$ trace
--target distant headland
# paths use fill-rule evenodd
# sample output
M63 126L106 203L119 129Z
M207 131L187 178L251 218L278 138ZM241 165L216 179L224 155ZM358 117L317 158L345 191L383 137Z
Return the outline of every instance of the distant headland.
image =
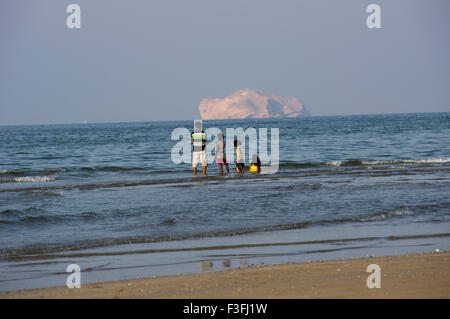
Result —
M279 97L269 92L261 90L247 89L243 89L235 92L224 98L203 98L200 103L199 110L202 120L227 119L272 118L309 116L309 113L305 106L296 98Z

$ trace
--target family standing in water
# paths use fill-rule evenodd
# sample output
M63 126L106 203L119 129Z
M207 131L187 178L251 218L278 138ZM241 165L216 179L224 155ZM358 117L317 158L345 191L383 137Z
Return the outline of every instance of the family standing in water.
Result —
M206 147L207 135L202 129L200 122L196 122L194 132L191 133L191 138L193 146L192 161L193 171L194 175L197 175L197 167L200 162L201 164L204 177L206 175L207 163ZM226 157L226 152L225 150L226 144L222 133L218 133L218 141L216 144L214 160L216 161L219 166L220 175L223 175L223 167L224 165L228 174L230 172ZM236 156L236 172L243 175L245 166L244 155L242 151L240 141L234 139L234 145ZM256 154L254 154L251 162L249 171L253 173L261 171L261 164L260 160Z

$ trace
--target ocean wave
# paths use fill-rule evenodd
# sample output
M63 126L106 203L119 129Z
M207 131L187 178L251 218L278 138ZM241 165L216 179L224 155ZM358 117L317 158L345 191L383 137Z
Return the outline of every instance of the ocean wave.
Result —
M330 219L314 221L304 221L296 223L281 224L261 226L246 228L196 234L184 236L174 236L179 239L184 239L202 237L209 237L232 236L258 232L289 230L300 229L315 225L354 222L372 222L386 219L398 216L405 216L413 214L412 210L406 207L400 207L390 211L377 212L371 215L357 218ZM42 213L30 215L16 210L6 210L0 213L0 225L11 226L30 226L74 221L103 219L105 215L95 212L84 212L73 214L49 215ZM175 224L176 218L167 218L160 223L163 224ZM167 238L162 238L156 241L166 240L170 240Z
M450 163L450 158L432 158L428 159L419 159L415 160L411 159L395 160L384 160L366 161L362 161L363 166L364 165L376 165L397 164L431 164L438 163L436 164Z
M5 209L7 210L0 211L0 218L4 218L5 217L7 218L20 216L24 213L19 210L9 209Z
M173 169L167 168L160 169L145 167L137 167L115 166L109 166L79 167L64 168L34 169L0 169L0 182L47 182L58 178L58 173L70 172L73 173L79 172L89 175L98 172L114 172L118 173L123 172L143 172L147 171L156 174L163 174L186 173L192 171L187 168L174 167ZM384 159L378 160L356 159L339 159L322 162L292 162L294 161L281 162L279 165L280 170L287 169L303 169L314 168L337 167L364 167L368 169L373 166L393 165L392 168L405 168L405 165L416 164L428 165L437 164L450 164L450 157L444 157L440 158L408 159Z
M385 240L405 240L431 238L439 238L450 237L450 233L430 233L426 234L387 236L349 237L330 239L278 242L280 241L249 243L241 243L206 246L203 245L190 247L154 248L137 248L132 246L127 249L111 250L86 251L86 249L104 247L114 245L143 243L142 241L136 242L129 239L120 240L116 239L108 239L85 243L76 243L43 248L37 245L32 245L26 248L11 250L0 250L0 258L9 259L16 261L30 261L39 260L41 264L43 260L48 260L60 258L66 259L70 257L79 258L98 256L111 256L162 253L191 251L223 250L277 246L332 244L338 244L356 242L365 242ZM340 249L325 250L326 251L335 251ZM318 250L315 252L323 252L324 250ZM209 256L222 256L217 254ZM314 252L310 250L306 253Z
M330 166L366 166L385 165L408 164L443 164L450 163L450 158L431 158L429 159L410 159L388 160L372 160L374 161L366 160L353 159L347 160L341 160L329 161L324 164Z
M342 165L342 161L329 161L331 162L327 162L324 164L331 166L340 166Z
M58 178L58 175L56 174L52 175L42 176L31 176L17 177L13 178L13 181L18 182L48 182L53 181Z
M65 168L51 168L47 169L4 169L0 170L0 183L17 182L44 182L51 181L59 177L57 173L63 173L68 170Z
M0 175L10 175L14 176L22 174L26 171L22 170L8 169L3 169L1 170L0 171Z
M378 212L374 214L367 217L366 217L355 219L355 221L364 222L369 222L385 220L396 216L409 216L414 214L414 211L407 207L402 207L397 208L393 210L388 211Z
M95 167L80 167L79 170L87 172L93 172L97 171L108 172L122 172L135 171L139 171L148 170L148 168L144 167L131 167L111 166L97 166Z
M69 214L62 214L58 215L50 214L31 208L24 211L8 209L0 212L0 230L2 226L11 228L29 226L27 227L51 224L66 223L73 221L87 221L103 219L106 217L103 214L92 211Z
M261 232L293 230L297 230L320 225L338 224L347 223L368 223L382 221L388 219L414 215L413 209L405 206L401 206L391 210L379 211L368 215L355 217L303 221L292 223L269 225L265 225L252 227L213 231L188 234L175 234L168 236L121 238L108 241L110 245L118 245L124 243L132 244L135 243L146 243L168 241L182 240L213 237L229 237ZM4 227L9 229L17 227L36 227L44 225L82 221L80 222L87 222L94 220L105 219L105 214L94 211L55 215L42 212L36 212L31 209L35 213L24 212L16 210L7 210L0 212L0 229ZM173 225L178 221L173 217L168 217L160 221L160 225ZM97 247L96 245L87 244L86 248L92 248Z
M310 168L319 167L323 165L322 163L302 162L304 163L294 162L282 162L284 163L280 163L279 166L281 168Z

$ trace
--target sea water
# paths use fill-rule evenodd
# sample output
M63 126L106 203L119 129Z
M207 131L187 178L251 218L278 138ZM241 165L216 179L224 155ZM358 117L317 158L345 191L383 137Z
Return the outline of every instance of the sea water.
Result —
M80 264L83 283L88 282L180 273L210 271L282 262L374 256L448 250L450 246L450 113L405 114L317 117L282 119L203 121L203 127L231 128L279 128L279 171L273 174L252 174L247 171L241 176L235 173L234 164L230 164L230 173L220 177L217 163L209 164L206 177L194 177L189 163L174 164L170 151L177 142L170 139L174 128L193 129L193 121L183 121L65 125L0 126L0 291L65 285L67 264Z

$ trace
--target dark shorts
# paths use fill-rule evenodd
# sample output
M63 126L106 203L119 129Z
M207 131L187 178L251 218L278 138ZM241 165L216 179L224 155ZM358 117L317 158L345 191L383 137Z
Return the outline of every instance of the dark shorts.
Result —
M245 167L244 163L236 163L236 167L240 168L244 168Z

